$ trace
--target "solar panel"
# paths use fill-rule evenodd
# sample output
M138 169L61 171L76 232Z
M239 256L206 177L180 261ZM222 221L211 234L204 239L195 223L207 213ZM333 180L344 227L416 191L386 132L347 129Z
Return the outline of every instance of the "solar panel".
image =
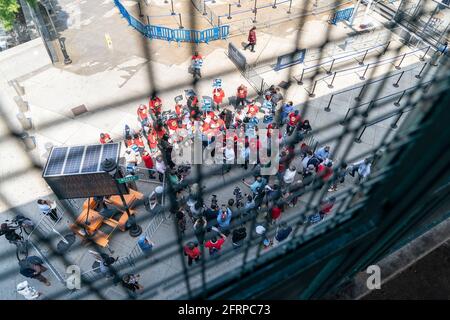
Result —
M63 173L66 174L70 174L79 173L80 171L80 167L85 148L84 146L79 146L75 147L71 147L69 150L67 159L66 164L65 164Z
M119 145L117 143L115 144L104 144L103 146L103 150L101 160L102 161L108 158L118 160L116 159L117 157L118 149Z
M84 198L92 196L97 196L118 194L118 190L113 178L107 173L101 170L101 163L104 159L109 158L117 162L119 161L120 143L112 143L103 145L99 144L95 145L64 147L57 147L53 148L45 169L43 177L59 199L76 198ZM125 185L121 189L123 193L129 193Z
M81 172L84 173L92 172L96 172L98 171L99 163L100 156L102 148L102 145L94 145L86 147L86 151Z
M51 153L51 154L47 163L47 166L44 175L48 176L49 175L57 175L61 174L64 164L68 147L62 147L60 148L54 148Z

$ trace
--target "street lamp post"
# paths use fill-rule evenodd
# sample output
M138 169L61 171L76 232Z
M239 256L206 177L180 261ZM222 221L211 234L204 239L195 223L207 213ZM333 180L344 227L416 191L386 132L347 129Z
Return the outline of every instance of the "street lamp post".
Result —
M105 159L101 164L101 168L110 175L113 179L117 189L123 205L125 207L128 217L129 231L130 236L135 237L139 236L142 232L142 228L136 223L135 218L130 212L128 205L126 202L121 189L117 180L118 176L118 167L116 162L112 159Z

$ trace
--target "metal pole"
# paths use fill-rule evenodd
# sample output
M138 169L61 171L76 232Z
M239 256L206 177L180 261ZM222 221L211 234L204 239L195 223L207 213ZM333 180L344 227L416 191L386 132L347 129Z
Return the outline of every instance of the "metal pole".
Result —
M392 129L396 129L398 127L397 124L400 119L402 116L404 112L402 110L399 114L399 115L396 119L390 126Z
M331 64L330 68L327 72L328 75L331 75L333 66L334 66L335 59L334 58Z
M184 29L184 25L183 27L182 22L181 13L179 13L179 20L180 24L179 29Z
M420 61L424 61L425 60L425 56L426 56L428 52L431 47L432 46L429 46L426 51L422 57L420 57Z
M332 89L333 87L333 85L337 72L335 71L331 82L328 86L328 88Z
M298 85L302 85L303 84L304 70L303 68L300 80L298 81L297 82Z
M360 92L358 96L356 97L355 98L356 101L361 101L361 99L363 92L365 89L367 84L364 84L362 87Z
M402 68L400 67L403 61L406 56L406 53L405 53L402 58L399 64L396 66L394 67L398 70Z
M349 24L350 28L352 26L357 13L359 7L361 2L361 0L358 0L357 4L356 5L352 15L350 19Z
M368 69L370 65L369 63L366 67L364 72L362 76L360 76L360 80L365 80L365 76Z
M291 14L292 0L290 0L289 8L287 12L287 14Z
M142 14L141 6L140 2L138 2L139 16L141 18L145 16Z
M374 100L370 101L370 102L366 110L362 113L363 117L368 117L369 114L373 107L375 103L374 104Z
M428 63L427 62L425 63L424 64L420 71L416 76L415 74L415 78L420 79L421 79L422 76L421 75L425 68Z
M241 7L241 0L238 0L238 2L237 7Z
M174 9L173 0L171 0L171 8L172 12L171 10L171 15L175 15L176 13L175 14Z
M257 21L256 17L257 19L257 9L255 6L254 16L253 23L256 23ZM256 2L256 0L255 0L255 4Z
M256 12L257 8L257 0L254 0L254 7L252 11L254 14Z
M148 14L147 17L147 24L150 25L150 20Z
M204 0L203 3L203 15L207 15L206 8L206 0Z
M309 92L309 97L315 97L315 94L314 94L316 86L318 80L317 79L314 83L313 88L311 92L310 94Z
M342 125L344 125L345 124L350 113L350 111L354 108L349 108L347 111L347 112L344 118L340 123Z
M366 51L362 59L363 60L359 62L359 65L364 65L364 61L369 50L366 50Z
M229 10L227 19L232 19L231 14L231 4L229 4Z
M276 3L277 5L277 0L274 0L274 2L272 8L274 9L278 8L277 7Z
M391 41L390 40L384 49L382 55L384 55L387 51L390 45Z
M399 82L402 77L404 73L404 71L402 71L398 79L393 85L393 86L397 88L398 86L399 88Z
M328 112L332 111L331 110L330 106L333 98L334 98L334 94L332 94L328 103L327 107L324 108L324 111Z
M366 127L365 125L362 131L358 137L357 138L356 137L354 141L357 143L361 143L361 138L364 133L366 129Z
M404 96L407 90L404 90L400 97L399 98L394 104L397 108L398 107L400 106L400 102L401 100Z

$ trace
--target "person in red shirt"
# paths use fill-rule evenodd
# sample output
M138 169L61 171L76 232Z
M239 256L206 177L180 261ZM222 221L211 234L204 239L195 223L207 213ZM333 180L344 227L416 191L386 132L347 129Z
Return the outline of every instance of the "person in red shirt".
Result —
M182 105L178 103L175 106L175 112L179 118L180 117L182 116Z
M169 130L176 131L178 128L178 123L177 119L169 119L166 124L169 129Z
M160 114L162 105L162 101L158 96L154 95L150 100L149 103L149 107L152 112L156 115Z
M329 198L322 201L321 204L319 212L321 219L323 219L326 215L330 214L331 211L336 201L336 198L333 196L329 197Z
M133 144L137 146L139 150L140 154L142 154L145 149L145 147L144 142L139 134L135 134L133 138Z
M271 223L273 224L281 217L282 209L278 206L276 205L275 204L271 210Z
M255 52L254 49L254 48L256 44L256 27L254 26L249 30L248 39L248 44L244 46L244 50L245 50L249 47L251 47L251 52Z
M138 120L140 121L141 125L146 125L148 122L148 116L149 116L147 107L145 105L141 104L138 108L137 110Z
M248 107L247 116L251 117L250 118L254 117L258 114L259 110L259 108L260 104L256 102L253 101Z
M220 87L218 87L213 89L213 99L215 106L217 110L218 112L219 110L219 108L222 103L225 96L224 90Z
M245 105L248 92L246 86L245 87L242 83L237 89L236 97L236 106L237 108L241 106L244 107Z
M185 254L188 258L188 265L191 266L193 261L194 261L197 263L200 259L201 253L198 247L198 244L197 244L193 242L189 242L184 248L184 256Z
M101 133L100 136L100 143L103 144L109 143L113 143L113 141L108 133Z
M206 242L204 246L209 249L210 256L216 256L220 255L220 250L226 239L226 237L224 234L220 233L220 240L219 238L218 240L216 236L213 236L210 240ZM215 228L213 228L216 230L219 230Z
M154 168L154 164L152 159L150 155L147 151L144 151L142 155L142 159L146 168L147 170L148 168L148 173L149 179L155 179L153 168Z
M317 175L322 179L323 183L327 182L332 176L333 175L332 162L333 161L328 161L325 163L323 162L318 165L317 171Z
M155 153L158 149L157 144L158 144L155 130L153 128L151 129L150 129L148 134L147 139L150 150L151 153Z
M291 112L288 116L288 122L286 130L286 133L290 136L294 131L294 130L299 122L301 121L301 117L298 110L294 111L296 112Z

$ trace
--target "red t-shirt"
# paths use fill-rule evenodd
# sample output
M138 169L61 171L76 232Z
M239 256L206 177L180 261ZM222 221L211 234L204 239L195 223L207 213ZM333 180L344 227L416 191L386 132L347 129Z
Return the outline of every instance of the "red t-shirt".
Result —
M201 253L198 247L194 247L192 250L185 246L184 251L187 255L193 259L195 259L200 256Z
M223 90L221 89L215 88L213 91L213 99L216 104L218 104L222 103L223 99L225 95Z
M333 174L333 170L330 168L322 164L318 165L317 174L321 177L323 181L327 181L332 175Z
M142 109L138 108L137 112L138 116L141 121L147 119L148 117L148 113L147 108Z
M278 219L281 215L282 210L278 207L274 207L271 212L272 218L273 219L275 220Z
M104 138L100 138L100 142L101 144L105 144L109 142L111 139L110 135L106 133L104 134Z
M144 155L143 154L142 159L144 163L146 168L151 169L152 169L154 165L153 162L153 161L150 155Z
M214 248L218 250L220 250L222 246L225 241L222 237L221 239L219 239L214 243L210 241L208 241L205 243L205 247L210 249Z
M327 203L323 205L322 204L321 211L322 212L326 214L328 214L331 210L334 205L334 203Z
M161 107L162 102L160 98L159 97L155 97L155 99L151 100L150 99L149 105L150 109L155 110L153 111L158 111L159 113L159 110Z
M167 121L167 125L170 130L174 130L178 129L178 123L176 119L171 119Z
M295 115L295 113L290 113L289 116L289 125L291 126L295 126L299 123L301 119L300 115Z

